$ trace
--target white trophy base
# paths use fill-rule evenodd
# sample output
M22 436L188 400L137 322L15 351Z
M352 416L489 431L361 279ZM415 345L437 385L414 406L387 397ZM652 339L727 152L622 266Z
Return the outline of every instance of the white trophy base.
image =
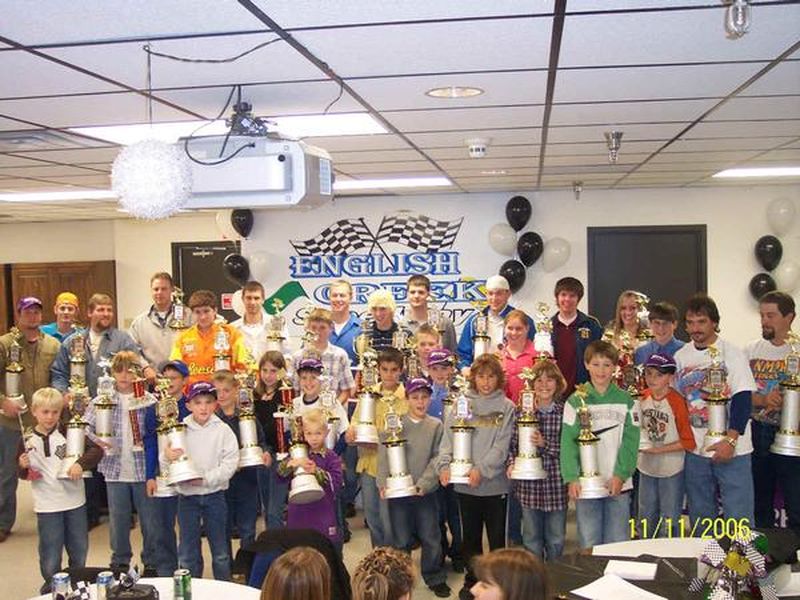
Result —
M379 438L377 428L371 424L360 424L356 426L355 439L355 444L360 444L375 445L379 443Z
M772 444L770 447L770 452L776 454L787 456L800 456L800 435L787 433L779 431L775 436Z
M321 499L324 495L324 491L319 484L315 476L309 473L300 473L292 479L290 491L288 495L288 502L294 504L306 504L314 502Z
M547 478L547 473L543 467L542 457L532 457L528 458L519 456L514 459L513 467L510 475L510 479L515 480L540 480Z
M653 447L653 443L650 439L646 438L641 438L640 436L639 450L645 450L650 449Z
M153 497L164 498L175 497L178 493L176 489L167 483L167 478L162 476L156 476L156 481L157 487Z
M713 451L709 451L709 447L717 443L726 439L727 435L724 433L715 433L707 432L704 437L703 442L702 455L705 457L713 457L714 453Z
M250 446L245 448L241 448L239 452L239 460L238 467L242 468L261 465L263 464L263 453L260 447L256 446Z
M62 459L58 473L56 478L66 480L70 479L68 472L74 463L75 464L80 457L74 456L76 457L66 457ZM82 475L83 478L91 478L92 474L91 471L84 471Z
M469 484L469 473L473 466L471 462L454 462L450 464L451 475L450 478L450 483L459 484Z
M385 496L386 499L390 499L414 496L416 495L416 487L411 476L412 475L402 475L400 476L389 476L386 481Z
M185 458L185 459L174 462L170 464L167 479L167 485L174 485L191 480L198 479L202 477L201 473L196 469L193 463L189 458Z
M607 497L609 493L605 480L599 475L587 477L579 477L579 483L581 488L580 499L598 499Z

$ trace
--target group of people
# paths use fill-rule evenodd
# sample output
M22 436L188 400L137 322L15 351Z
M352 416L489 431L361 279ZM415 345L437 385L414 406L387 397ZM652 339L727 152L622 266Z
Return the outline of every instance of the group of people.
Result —
M217 297L207 290L193 292L186 307L174 305L171 275L157 272L150 280L153 305L134 320L128 333L113 327L113 299L102 293L89 298L86 329L75 328L79 300L67 291L56 298L56 322L42 327L42 301L28 296L17 301L17 330L0 337L0 368L6 368L12 343L22 346L22 388L28 411L4 396L0 420L0 542L14 526L16 477L31 478L40 537L40 569L46 585L60 566L63 546L73 567L85 563L88 528L97 518L103 487L108 501L112 568L125 569L131 563L130 524L134 509L141 524L145 570L169 576L179 565L202 577L201 529L209 539L214 577L230 579L234 535L243 548L255 539L258 512L268 528L315 528L341 553L358 493L373 548L421 549L421 576L437 597L450 597L445 565L466 575L459 598L481 597L484 530L491 550L517 545L546 561L564 552L567 506L574 501L580 549L639 536L689 536L697 523L722 516L746 527L773 527L774 501L779 481L790 527L800 531L798 459L769 452L780 421L781 391L795 306L790 295L772 291L759 301L763 337L743 350L719 336L720 313L713 299L702 293L688 299L683 319L690 342L675 339L679 311L665 301L650 304L645 323L635 291L623 292L608 326L577 309L585 291L579 280L565 276L554 286L556 313L544 323L513 307L508 282L499 275L486 280L486 306L466 320L459 338L451 320L429 307L431 281L417 274L407 281L407 305L401 316L392 293L380 289L369 296L367 325L351 310L352 287L343 279L329 286L330 307L308 311L304 347L292 352L270 349L263 286L253 281L243 287L243 318L228 324L217 316ZM86 384L93 399L107 360L115 383L112 438L97 437L95 403L89 403L87 449L62 480L57 475L70 405L70 358L74 335L80 335L87 355ZM187 448L158 447L156 398L134 394L136 379L154 383L157 376L166 377L186 428ZM522 396L532 390L538 427L532 437L547 476L537 480L510 479L516 457ZM240 372L255 372L254 404L261 464L238 469ZM388 493L387 414L399 418L415 495L396 498ZM729 399L725 435L709 447L704 440L708 427L708 371L720 366L724 369L723 394ZM608 491L603 498L584 497L578 437L589 425L598 439L598 472ZM455 429L466 421L471 429L471 464L466 483L450 483ZM178 495L159 498L157 479L186 453L201 476L175 486ZM311 473L325 492L319 501L302 505L287 501L294 472ZM369 391L363 383L355 341L364 330L377 356L377 385ZM378 443L359 442L364 391L374 392ZM308 458L281 457L282 435L305 439ZM285 382L294 388L290 411L302 430L284 433ZM467 415L450 406L457 374L467 381L456 395L466 397ZM480 315L488 342L475 354L476 324ZM225 339L226 368L220 368L220 335ZM537 327L550 343L534 345ZM630 385L630 366L643 375ZM686 498L688 525L681 517Z

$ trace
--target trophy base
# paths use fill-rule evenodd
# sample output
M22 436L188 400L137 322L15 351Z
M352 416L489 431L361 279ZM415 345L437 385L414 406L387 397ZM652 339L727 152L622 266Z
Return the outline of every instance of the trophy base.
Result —
M653 443L648 439L647 440L641 439L640 440L639 447L639 451L650 449L653 447Z
M800 434L788 433L779 431L775 436L774 440L770 448L771 453L787 456L800 456Z
M356 426L355 441L356 444L360 444L375 445L379 443L379 438L377 428L371 424L360 424Z
M451 474L450 479L450 483L465 484L469 484L469 473L473 466L471 462L455 462L450 465Z
M595 475L596 476L584 477L579 477L579 483L581 487L580 499L598 499L607 497L610 494L602 477Z
M159 475L156 479L157 487L153 497L162 498L167 498L177 496L178 494L177 490L173 487L169 486L167 482L167 478Z
M288 502L294 504L308 504L320 500L324 495L324 491L320 486L315 476L308 473L302 473L297 475L292 479L290 491L288 495Z
M197 470L191 460L187 458L186 459L174 462L170 464L168 475L166 480L168 485L174 485L202 477L201 473Z
M60 467L57 476L58 479L69 480L70 478L68 474L69 469L75 464L80 457L74 456L76 457L66 457L62 459ZM82 476L85 479L93 477L91 471L84 471Z
M517 456L514 460L514 464L510 475L510 479L515 480L540 480L547 478L547 472L544 470L541 457L527 458Z
M714 451L708 451L709 447L717 443L726 439L727 435L725 433L709 432L704 436L703 443L703 448L702 455L709 458L714 456Z
M414 496L416 495L416 487L411 476L409 475L403 475L394 477L391 476L387 478L385 492L385 498L390 499Z
M238 467L242 468L261 465L263 464L263 454L261 448L257 446L252 446L240 449L239 462Z

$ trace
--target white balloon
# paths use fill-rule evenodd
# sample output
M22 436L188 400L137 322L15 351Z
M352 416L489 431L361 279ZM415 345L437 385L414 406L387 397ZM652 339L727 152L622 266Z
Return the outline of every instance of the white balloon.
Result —
M267 252L263 251L257 251L250 254L248 261L250 269L251 280L261 282L265 281L269 272L269 256Z
M770 202L767 208L767 220L774 233L778 235L784 235L790 231L794 223L797 212L795 205L789 198L782 197L774 199Z
M239 317L243 316L245 312L245 308L243 300L243 294L241 288L232 294L231 305L232 309Z
M223 238L229 240L240 240L241 236L236 231L233 227L231 220L233 209L224 209L217 211L215 219L218 229Z
M777 289L782 292L791 293L795 291L800 283L800 265L792 261L784 259L771 273L776 283Z
M547 272L551 272L564 265L569 260L571 253L570 243L566 240L560 237L556 237L546 242L543 253L542 260L543 269Z
M512 227L506 223L497 223L489 230L489 243L492 249L498 253L505 256L513 256L516 250L517 242L517 238L516 233Z

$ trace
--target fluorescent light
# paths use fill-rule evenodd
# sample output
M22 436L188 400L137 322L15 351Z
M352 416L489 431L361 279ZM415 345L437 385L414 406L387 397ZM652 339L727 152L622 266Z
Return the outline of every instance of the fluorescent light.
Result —
M422 177L418 178L406 178L384 179L360 180L340 180L334 182L334 191L377 189L404 188L431 187L451 186L452 182L445 177Z
M785 177L800 176L800 167L765 167L761 168L741 168L727 169L714 174L712 178L736 178L759 177Z
M129 145L147 139L155 139L172 144L182 137L187 137L206 124L197 134L201 136L226 134L229 129L224 120L210 121L194 120L196 121L170 122L149 124L145 123L114 126L71 128L69 131L122 145ZM274 124L269 128L286 136L299 138L306 137L357 135L386 133L386 129L368 113L341 113L337 114L277 117L268 119Z
M437 98L455 98L472 97L483 94L484 90L480 88L464 86L445 86L447 87L434 88L425 92L426 95Z
M118 197L110 190L77 190L75 191L41 192L11 193L0 193L0 201L11 202L49 202L60 201L114 199Z

